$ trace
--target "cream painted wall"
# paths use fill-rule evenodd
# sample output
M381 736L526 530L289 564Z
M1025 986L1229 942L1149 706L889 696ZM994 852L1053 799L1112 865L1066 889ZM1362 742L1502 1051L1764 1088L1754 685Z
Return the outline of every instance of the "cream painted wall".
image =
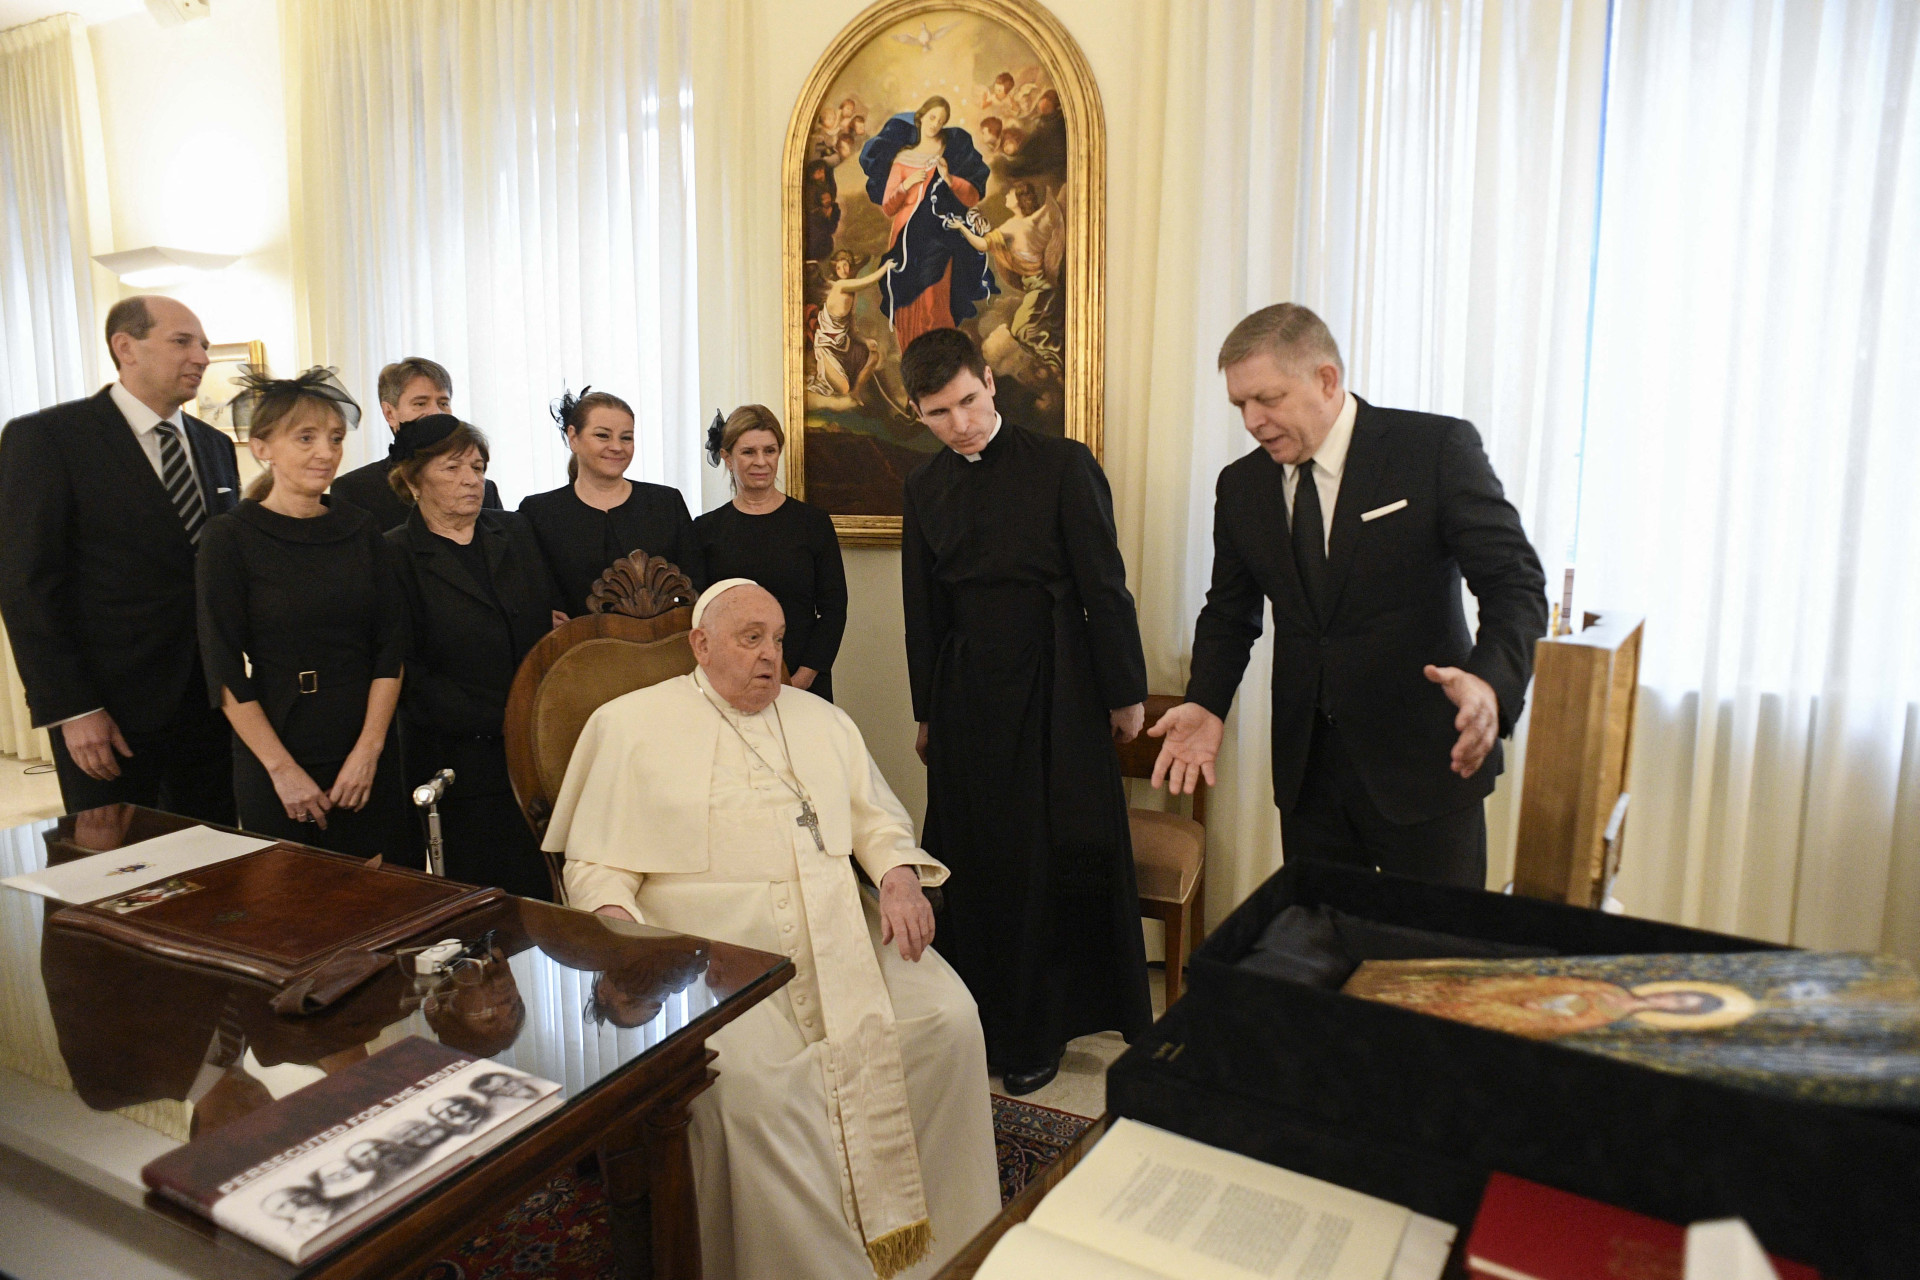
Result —
M897 551L877 548L848 548L844 550L850 594L850 619L847 636L834 672L836 702L855 716L870 749L902 802L918 821L924 814L926 791L925 770L912 749L917 727L912 718L904 643L904 623Z
M230 268L163 291L194 307L213 343L262 340L274 371L287 374L299 370L291 275L286 127L277 7L273 0L222 0L209 19L163 28L142 10L89 29L101 107L113 243L96 248L97 253L156 245L241 256Z

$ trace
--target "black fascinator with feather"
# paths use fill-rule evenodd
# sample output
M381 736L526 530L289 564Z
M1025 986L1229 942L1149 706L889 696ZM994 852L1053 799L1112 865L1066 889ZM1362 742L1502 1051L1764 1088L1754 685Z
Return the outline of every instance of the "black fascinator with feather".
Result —
M362 414L360 408L338 377L336 368L315 365L294 378L273 378L265 368L243 363L235 380L239 389L230 402L231 421L241 438L245 440L256 422L264 418L271 422L292 408L292 403L304 397L327 402L337 411L348 428L356 428Z
M725 419L720 411L717 410L705 434L705 450L710 466L719 466L723 443Z
M562 395L550 403L550 413L564 437L569 428L579 428L578 413L581 402L591 391L591 385L587 385L577 394L563 389Z

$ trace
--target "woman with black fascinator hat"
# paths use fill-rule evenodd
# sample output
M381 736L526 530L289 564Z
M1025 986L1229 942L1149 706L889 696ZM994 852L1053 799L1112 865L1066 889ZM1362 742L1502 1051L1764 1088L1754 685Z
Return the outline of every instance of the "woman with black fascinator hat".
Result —
M233 405L233 422L249 431L249 449L266 468L235 510L208 523L199 545L197 572L200 643L212 701L225 712L240 743L234 753L234 791L244 829L364 857L376 854L414 866L420 863L417 829L408 808L393 726L407 641L407 617L389 552L372 517L356 507L331 508L323 497L342 460L345 432L358 423L360 410L330 369L316 367L294 379L274 379L249 366Z
M428 782L441 768L452 768L455 780L440 803L448 878L501 888L519 896L546 899L553 895L544 857L516 802L508 773L503 731L508 692L521 662L542 636L567 618L543 554L529 523L518 513L483 508L490 449L480 430L451 416L437 413L397 426L387 479L393 493L411 510L404 524L387 532L412 624L401 710L408 786Z
M634 415L627 403L614 395L585 388L578 397L566 392L551 409L570 451L567 486L525 498L518 509L532 525L571 616L582 616L593 584L617 559L639 549L675 564L700 591L710 580L692 535L692 521L682 494L672 487L627 479L625 472L634 456Z
M739 407L723 420L717 413L707 433L706 449L711 465L725 465L734 494L730 502L695 519L694 528L709 575L717 582L732 577L747 578L766 588L780 604L787 622L783 650L789 683L832 702L832 667L847 624L848 597L843 560L829 513L784 494L776 484L786 436L777 416L765 406L749 404Z

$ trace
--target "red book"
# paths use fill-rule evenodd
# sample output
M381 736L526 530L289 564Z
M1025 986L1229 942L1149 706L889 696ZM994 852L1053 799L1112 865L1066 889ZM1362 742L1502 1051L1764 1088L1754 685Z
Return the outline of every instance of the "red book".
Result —
M1468 1268L1475 1280L1650 1280L1684 1280L1686 1233L1684 1227L1495 1171L1491 1176L1467 1244ZM1819 1273L1803 1264L1769 1257L1780 1280L1820 1280Z

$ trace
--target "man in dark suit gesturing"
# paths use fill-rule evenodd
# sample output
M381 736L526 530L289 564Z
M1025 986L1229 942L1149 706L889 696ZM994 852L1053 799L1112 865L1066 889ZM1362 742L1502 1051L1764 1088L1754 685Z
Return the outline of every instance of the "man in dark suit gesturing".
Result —
M1201 775L1211 784L1227 715L1270 599L1275 622L1271 771L1287 856L1337 860L1445 883L1483 888L1486 870L1484 800L1502 766L1498 737L1509 735L1523 705L1535 640L1546 631L1543 569L1469 422L1369 405L1346 390L1340 353L1325 325L1307 308L1282 303L1252 314L1233 329L1219 355L1230 398L1259 448L1223 469L1216 490L1213 579L1197 624L1187 698L1148 731L1165 739L1153 779L1189 793ZM1462 576L1478 601L1478 636L1467 631L1460 589Z
M181 410L195 395L209 360L207 339L195 314L172 298L125 298L110 310L105 333L119 377L96 395L14 419L0 434L0 604L35 725L50 728L64 804L70 812L114 802L133 802L225 824L234 821L229 727L210 703L196 636L195 549L206 521L236 506L239 484L233 441Z

